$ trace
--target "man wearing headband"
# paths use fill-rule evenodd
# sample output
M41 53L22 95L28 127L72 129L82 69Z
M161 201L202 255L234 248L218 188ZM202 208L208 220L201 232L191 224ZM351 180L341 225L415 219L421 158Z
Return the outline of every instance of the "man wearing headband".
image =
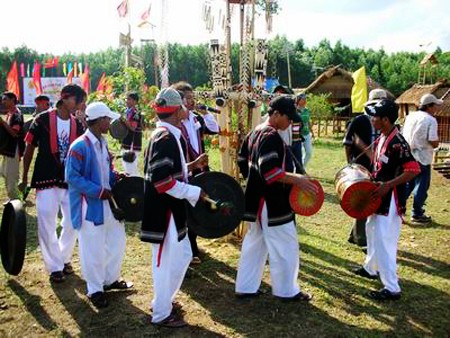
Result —
M180 304L175 302L175 298L192 258L192 252L187 234L185 200L194 207L204 193L197 187L188 184L188 172L197 169L202 168L207 165L207 157L202 155L192 163L186 163L187 145L181 134L180 125L185 115L185 111L180 94L174 88L164 88L158 94L155 101L154 108L159 119L153 132L146 153L144 164L145 185L144 212L141 233L141 241L152 243L152 274L153 280L152 321L154 325L169 327L181 327L186 325L183 319L175 314L175 310L180 309Z
M119 118L119 114L112 112L103 102L95 102L88 105L86 109L86 117L88 128L70 147L66 168L66 177L69 188L70 204L73 228L78 231L81 269L87 284L87 295L95 307L102 308L109 306L105 291L114 289L125 290L131 288L134 284L120 279L120 272L126 245L126 235L123 223L115 218L110 206L111 190L119 177L118 173L114 171L106 140L102 135L108 132L111 120Z
M23 192L28 183L28 174L31 162L36 148L38 149L31 182L31 188L36 188L36 208L38 227L38 238L45 266L50 275L50 281L57 283L64 281L64 275L73 273L73 269L70 263L76 241L76 234L71 225L68 193L67 186L64 176L65 161L70 144L83 132L83 127L72 115L86 100L86 92L80 87L76 85L67 85L61 89L61 97L57 103L56 108L42 112L35 117L25 138L26 146L23 163L23 174L20 186ZM57 236L57 217L59 208L61 209L62 217L61 225L62 229L60 236Z
M273 295L279 299L289 301L310 300L312 296L301 291L298 283L299 261L299 251L298 238L295 221L295 215L290 208L289 197L291 185L298 185L304 190L317 193L317 188L307 177L291 173L286 171L287 166L293 168L292 163L288 165L286 157L287 146L279 134L277 130L286 130L292 122L299 122L300 118L296 111L294 99L283 96L278 96L270 102L268 113L269 117L267 121L261 124L248 134L243 143L239 153L238 162L241 174L248 180L245 192L245 209L244 220L250 221L250 227L243 241L236 281L235 291L238 298L248 298L258 296L264 268L268 256L269 262Z
M360 146L372 160L373 166L372 174L374 179L378 184L378 188L373 192L373 196L381 198L381 204L378 210L372 215L368 217L366 225L367 245L367 255L363 266L354 271L357 275L370 279L377 279L377 272L383 286L382 290L369 292L369 297L378 300L397 300L401 298L401 291L396 270L397 266L397 248L402 220L406 207L404 202L405 184L420 173L420 168L411 153L409 146L394 124L398 117L398 107L392 100L384 99L373 105L366 105L365 110L372 118L372 123L375 129L381 131L381 136L376 140L373 151L364 145Z

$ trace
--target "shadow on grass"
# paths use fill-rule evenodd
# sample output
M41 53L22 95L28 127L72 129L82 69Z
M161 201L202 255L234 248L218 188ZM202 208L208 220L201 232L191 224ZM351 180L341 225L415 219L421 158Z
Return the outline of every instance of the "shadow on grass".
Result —
M416 229L430 229L434 228L446 230L450 230L450 225L448 224L441 224L437 222L433 221L431 223L425 224L420 224L411 222L407 222L405 223L409 226L408 227Z
M438 276L448 280L450 280L450 264L427 257L409 252L398 250L398 262L403 265L408 266L414 269L434 276Z
M17 295L22 302L27 311L28 311L45 330L51 331L57 328L58 326L49 315L41 304L41 297L36 295L30 294L18 281L13 279L9 279L7 283L8 287Z

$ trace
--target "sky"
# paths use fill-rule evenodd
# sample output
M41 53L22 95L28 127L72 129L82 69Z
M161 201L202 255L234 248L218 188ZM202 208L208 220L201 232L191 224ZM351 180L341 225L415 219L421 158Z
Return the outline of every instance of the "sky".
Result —
M42 53L60 55L67 52L80 53L93 52L119 46L119 33L127 33L129 23L134 45L142 44L141 39L154 39L158 44L165 41L186 44L208 43L212 39L224 40L224 31L221 24L225 11L225 0L133 0L129 0L129 15L124 20L118 17L117 7L122 0L12 0L3 2L0 21L0 47L7 47L11 50L21 45L25 45ZM418 52L422 51L433 52L438 45L443 51L450 51L450 1L446 0L278 0L281 8L280 13L273 16L272 31L268 34L264 15L259 16L256 21L255 38L272 38L277 35L284 35L291 41L303 39L307 48L315 46L323 39L328 39L333 46L338 40L351 48L378 49L382 48L389 53L401 51ZM239 9L237 5L232 5L232 41L239 41ZM149 21L155 26L146 25L138 29L139 17L151 5ZM206 3L210 9L210 18L215 18L211 33L206 28L204 9ZM166 3L164 10L162 1Z

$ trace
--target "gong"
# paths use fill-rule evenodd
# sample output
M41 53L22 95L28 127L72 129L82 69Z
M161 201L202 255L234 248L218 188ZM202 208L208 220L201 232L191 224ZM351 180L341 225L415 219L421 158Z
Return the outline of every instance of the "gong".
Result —
M26 216L21 200L15 199L7 202L5 205L2 218L0 233L0 248L2 264L7 273L14 275L18 275L22 268L24 261L26 246Z
M232 177L224 173L218 172L204 172L192 178L189 183L193 185L198 186L209 196L205 199L200 198L195 207L188 205L187 209L188 223L188 227L199 236L206 238L220 238L232 232L240 223L243 218L245 209L245 200L243 190L237 181Z
M110 201L110 205L113 210L119 208L123 213L123 217L126 221L133 222L141 221L143 216L144 196L144 179L140 177L131 176L129 177L125 177L121 179L113 186L112 191L114 202Z
M114 120L110 123L109 131L112 137L117 140L122 141L128 134L128 129L124 122L119 118Z

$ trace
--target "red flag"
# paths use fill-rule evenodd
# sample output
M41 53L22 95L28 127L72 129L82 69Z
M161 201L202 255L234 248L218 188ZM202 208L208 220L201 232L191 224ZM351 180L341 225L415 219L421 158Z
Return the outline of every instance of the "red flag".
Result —
M48 58L46 62L44 64L44 68L53 68L58 66L59 61L59 57L51 57L53 58Z
M17 61L14 61L11 67L11 69L7 76L7 81L6 90L12 92L16 95L18 100L20 100L19 74L18 71Z
M42 92L41 74L40 76L41 67L40 63L37 61L36 61L33 68L33 83L35 87L36 91L37 96L38 95L42 94L43 90Z
M72 68L67 77L67 84L72 84L72 80L73 78L74 72L73 68Z
M151 3L150 2L148 9L144 12L143 13L141 16L141 20L145 21L149 18L150 14L151 7Z
M128 9L128 0L125 0L120 3L120 4L117 8L117 9L119 16L119 17L123 18L127 15Z
M21 77L25 77L25 66L23 62L20 64L20 71Z
M103 72L100 79L97 87L97 91L105 92L106 88L106 76L105 72Z
M84 72L82 73L81 78L81 83L82 87L86 92L88 95L90 91L90 69L88 65L86 63L85 65Z

